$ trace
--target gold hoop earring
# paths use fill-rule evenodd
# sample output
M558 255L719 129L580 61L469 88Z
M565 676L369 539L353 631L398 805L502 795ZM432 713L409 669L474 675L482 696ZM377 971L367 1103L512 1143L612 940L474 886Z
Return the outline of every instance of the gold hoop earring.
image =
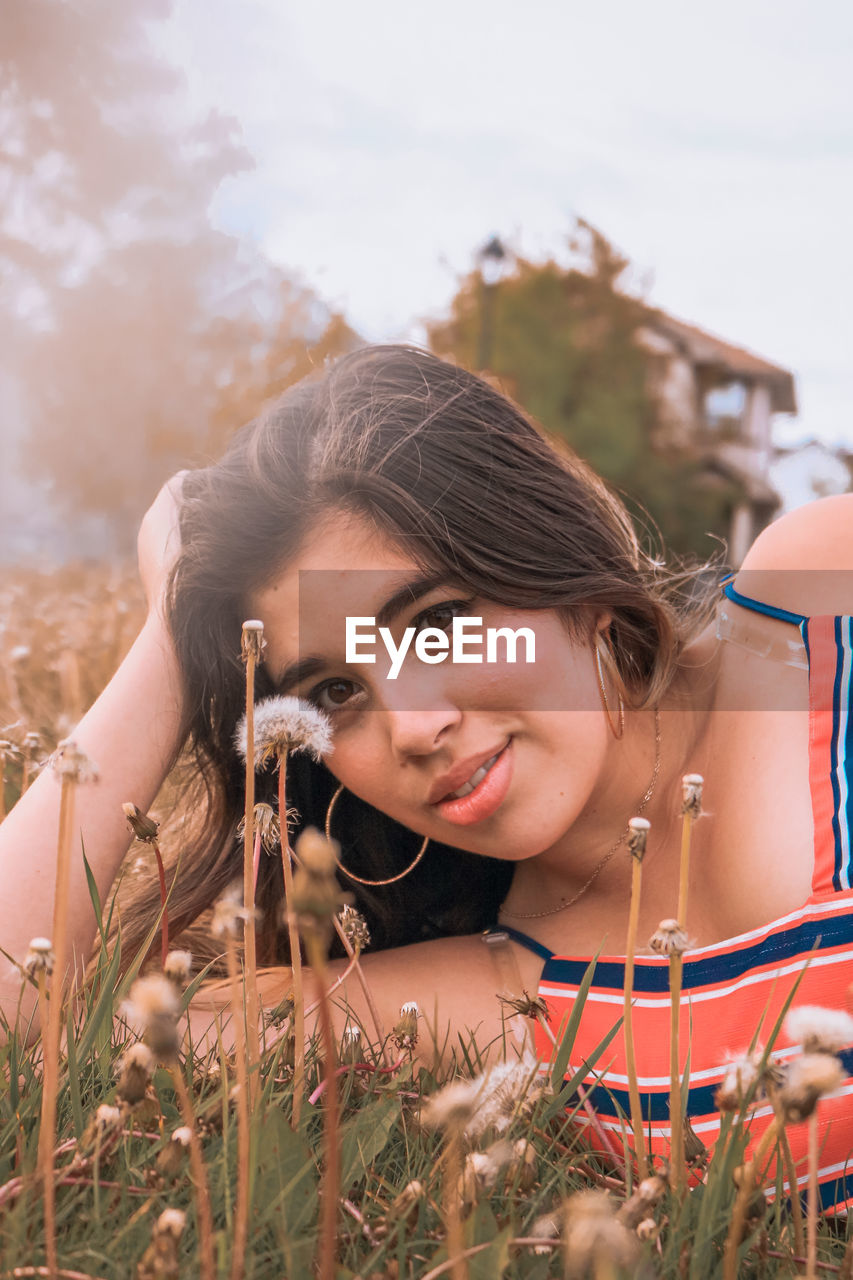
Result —
M601 633L597 632L593 647L596 662L601 702L612 734L617 740L622 738L624 731L624 703L621 693L617 687L618 707L618 731L614 724L607 696L604 680L600 650L600 645L602 641ZM606 661L612 662L609 652Z
M371 887L383 886L397 882L409 874L423 858L429 842L429 837L424 837L423 842L414 860L400 873L386 879L371 880L360 877L346 868L336 854L335 861L339 869L347 876L358 883ZM325 835L331 842L333 838L330 831L332 814L335 803L345 788L341 783L329 803L326 815L325 824Z

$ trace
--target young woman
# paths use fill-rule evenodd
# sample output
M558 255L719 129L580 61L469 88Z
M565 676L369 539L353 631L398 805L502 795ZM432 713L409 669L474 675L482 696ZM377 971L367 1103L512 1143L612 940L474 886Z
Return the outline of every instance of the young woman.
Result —
M221 463L176 479L159 494L139 533L140 567L150 606L148 620L123 666L73 736L102 770L99 785L79 788L75 818L104 901L128 845L122 802L148 809L188 734L209 789L205 823L184 858L170 909L174 936L239 874L243 766L233 741L244 698L239 634L246 617L263 620L267 645L256 695L297 694L323 709L333 721L332 748L321 764L292 756L288 797L303 825L328 826L342 846L342 880L368 918L377 949L363 960L374 995L391 1022L403 1000L416 1000L439 1037L468 1029L487 1042L502 1031L495 960L481 932L496 923L509 934L520 987L544 995L556 1031L592 955L603 952L573 1055L579 1062L620 1015L631 874L626 822L639 813L651 822L640 916L641 941L676 911L683 774L703 774L707 815L695 826L684 984L683 1044L691 1043L690 1113L703 1140L714 1138L713 1093L732 1054L746 1049L763 1018L766 1035L794 977L807 967L798 1002L843 1005L853 941L850 883L850 704L853 496L824 500L778 521L757 540L717 618L718 589L675 603L667 574L641 551L624 508L584 464L557 451L515 406L485 382L424 352L394 346L362 349L297 387L236 437ZM0 827L0 946L21 958L32 936L50 933L58 786L47 770ZM535 635L535 661L512 663L499 645L495 662L424 661L410 648L393 679L380 648L374 663L346 660L346 619L374 619L398 648L408 628L440 633L457 617L476 617L485 628L526 628ZM634 1030L644 1111L662 1148L668 1136L667 962L647 954L638 961ZM287 962L280 863L266 857L259 882L262 962ZM834 1200L853 1135L853 1104L844 1092L824 1108L833 1129L822 1156L822 1176ZM624 1053L616 1037L595 1100L605 1124L619 1129L615 1104L627 1105ZM82 864L74 872L68 927L76 956L84 960L95 929ZM122 922L128 954L151 925L157 893ZM10 1011L19 992L10 974L2 998ZM351 984L346 999L363 1015L359 991ZM260 773L259 799L275 779Z

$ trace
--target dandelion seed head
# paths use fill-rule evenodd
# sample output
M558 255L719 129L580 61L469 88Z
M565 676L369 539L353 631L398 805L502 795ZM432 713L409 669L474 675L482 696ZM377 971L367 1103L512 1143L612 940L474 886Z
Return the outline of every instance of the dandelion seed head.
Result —
M118 1107L107 1104L102 1104L97 1109L95 1115L95 1122L98 1128L103 1132L118 1128L121 1124L121 1113Z
M56 773L61 777L77 783L97 782L99 775L98 767L72 739L64 739L58 745L55 752L51 755L49 762Z
M701 812L704 779L702 775L694 773L685 775L682 779L682 814L688 814L694 818L699 816Z
M170 1236L176 1240L179 1239L185 1227L186 1217L183 1211L172 1208L167 1208L161 1212L156 1221L154 1234L160 1236Z
M566 1202L563 1238L565 1253L567 1280L578 1280L599 1263L609 1263L628 1269L635 1256L637 1243L636 1238L616 1217L610 1197L603 1191L589 1190L575 1193Z
M715 1093L714 1099L717 1109L724 1112L736 1112L742 1109L751 1092L753 1105L765 1095L759 1077L761 1054L749 1054L733 1060L727 1064L722 1080Z
M36 937L31 940L23 964L24 971L31 978L40 972L52 974L55 961L51 940L43 937Z
M319 762L330 750L332 743L332 722L323 711L305 699L289 696L265 698L254 706L254 749L255 767L260 770L272 759L278 759L291 753L304 752ZM245 714L239 722L235 734L235 746L244 762L247 754L247 728Z
M342 932L353 949L360 952L367 948L370 944L371 938L369 928L364 916L349 904L344 904L337 916Z
M182 1126L175 1129L171 1135L170 1141L178 1145L183 1148L188 1148L192 1140L192 1129L188 1126Z
M786 1017L784 1027L785 1033L793 1043L802 1043L805 1054L820 1053L834 1054L853 1044L853 1017L843 1010L804 1005L792 1008Z
M259 664L263 659L263 652L267 646L263 636L264 626L262 620L245 620L242 625L241 648L241 655L243 662L247 662L250 657Z
M183 988L189 980L192 968L192 953L187 950L174 949L168 952L164 965L164 975L179 988Z
M647 819L637 816L630 819L628 823L628 848L631 855L636 861L641 862L645 854L647 845L648 835L651 825Z
M649 942L650 947L660 954L667 956L680 956L688 947L688 937L686 932L675 918L667 918L661 922Z
M242 905L242 886L236 881L216 900L210 922L210 931L215 938L237 937L243 924L251 917L251 911Z
M846 1076L840 1059L824 1051L795 1057L789 1065L785 1082L779 1093L779 1101L787 1122L798 1123L808 1118L814 1111L820 1098L838 1089Z

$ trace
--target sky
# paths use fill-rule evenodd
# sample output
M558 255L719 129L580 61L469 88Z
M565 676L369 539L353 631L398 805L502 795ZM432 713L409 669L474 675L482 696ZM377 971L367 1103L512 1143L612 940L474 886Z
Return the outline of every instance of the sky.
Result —
M564 256L574 217L591 221L632 261L632 286L656 305L794 371L801 409L797 421L776 420L780 444L811 436L853 447L853 370L851 364L853 113L849 49L853 46L853 7L841 1L717 0L711 5L629 0L526 0L433 0L429 6L377 0L294 5L285 0L180 0L160 40L184 70L193 108L215 107L238 118L256 166L222 186L213 211L218 225L249 237L276 262L304 279L371 341L420 338L423 318L442 315L480 245L494 232L525 257Z

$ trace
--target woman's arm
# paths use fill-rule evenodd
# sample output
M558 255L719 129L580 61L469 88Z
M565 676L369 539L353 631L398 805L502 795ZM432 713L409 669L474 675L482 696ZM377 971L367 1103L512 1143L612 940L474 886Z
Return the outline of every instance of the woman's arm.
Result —
M149 618L112 680L70 736L99 769L100 780L77 786L74 806L71 880L68 919L68 943L76 974L83 971L96 927L81 853L84 848L103 902L132 840L122 809L123 802L131 801L144 810L150 806L177 756L185 736L180 673L173 645L159 605L174 541L176 490L174 481L163 489L146 517L140 536L140 565L149 601ZM0 825L0 947L16 960L22 962L32 937L52 937L60 784L54 770L47 768ZM20 991L20 973L4 958L0 958L0 1010L12 1020Z

